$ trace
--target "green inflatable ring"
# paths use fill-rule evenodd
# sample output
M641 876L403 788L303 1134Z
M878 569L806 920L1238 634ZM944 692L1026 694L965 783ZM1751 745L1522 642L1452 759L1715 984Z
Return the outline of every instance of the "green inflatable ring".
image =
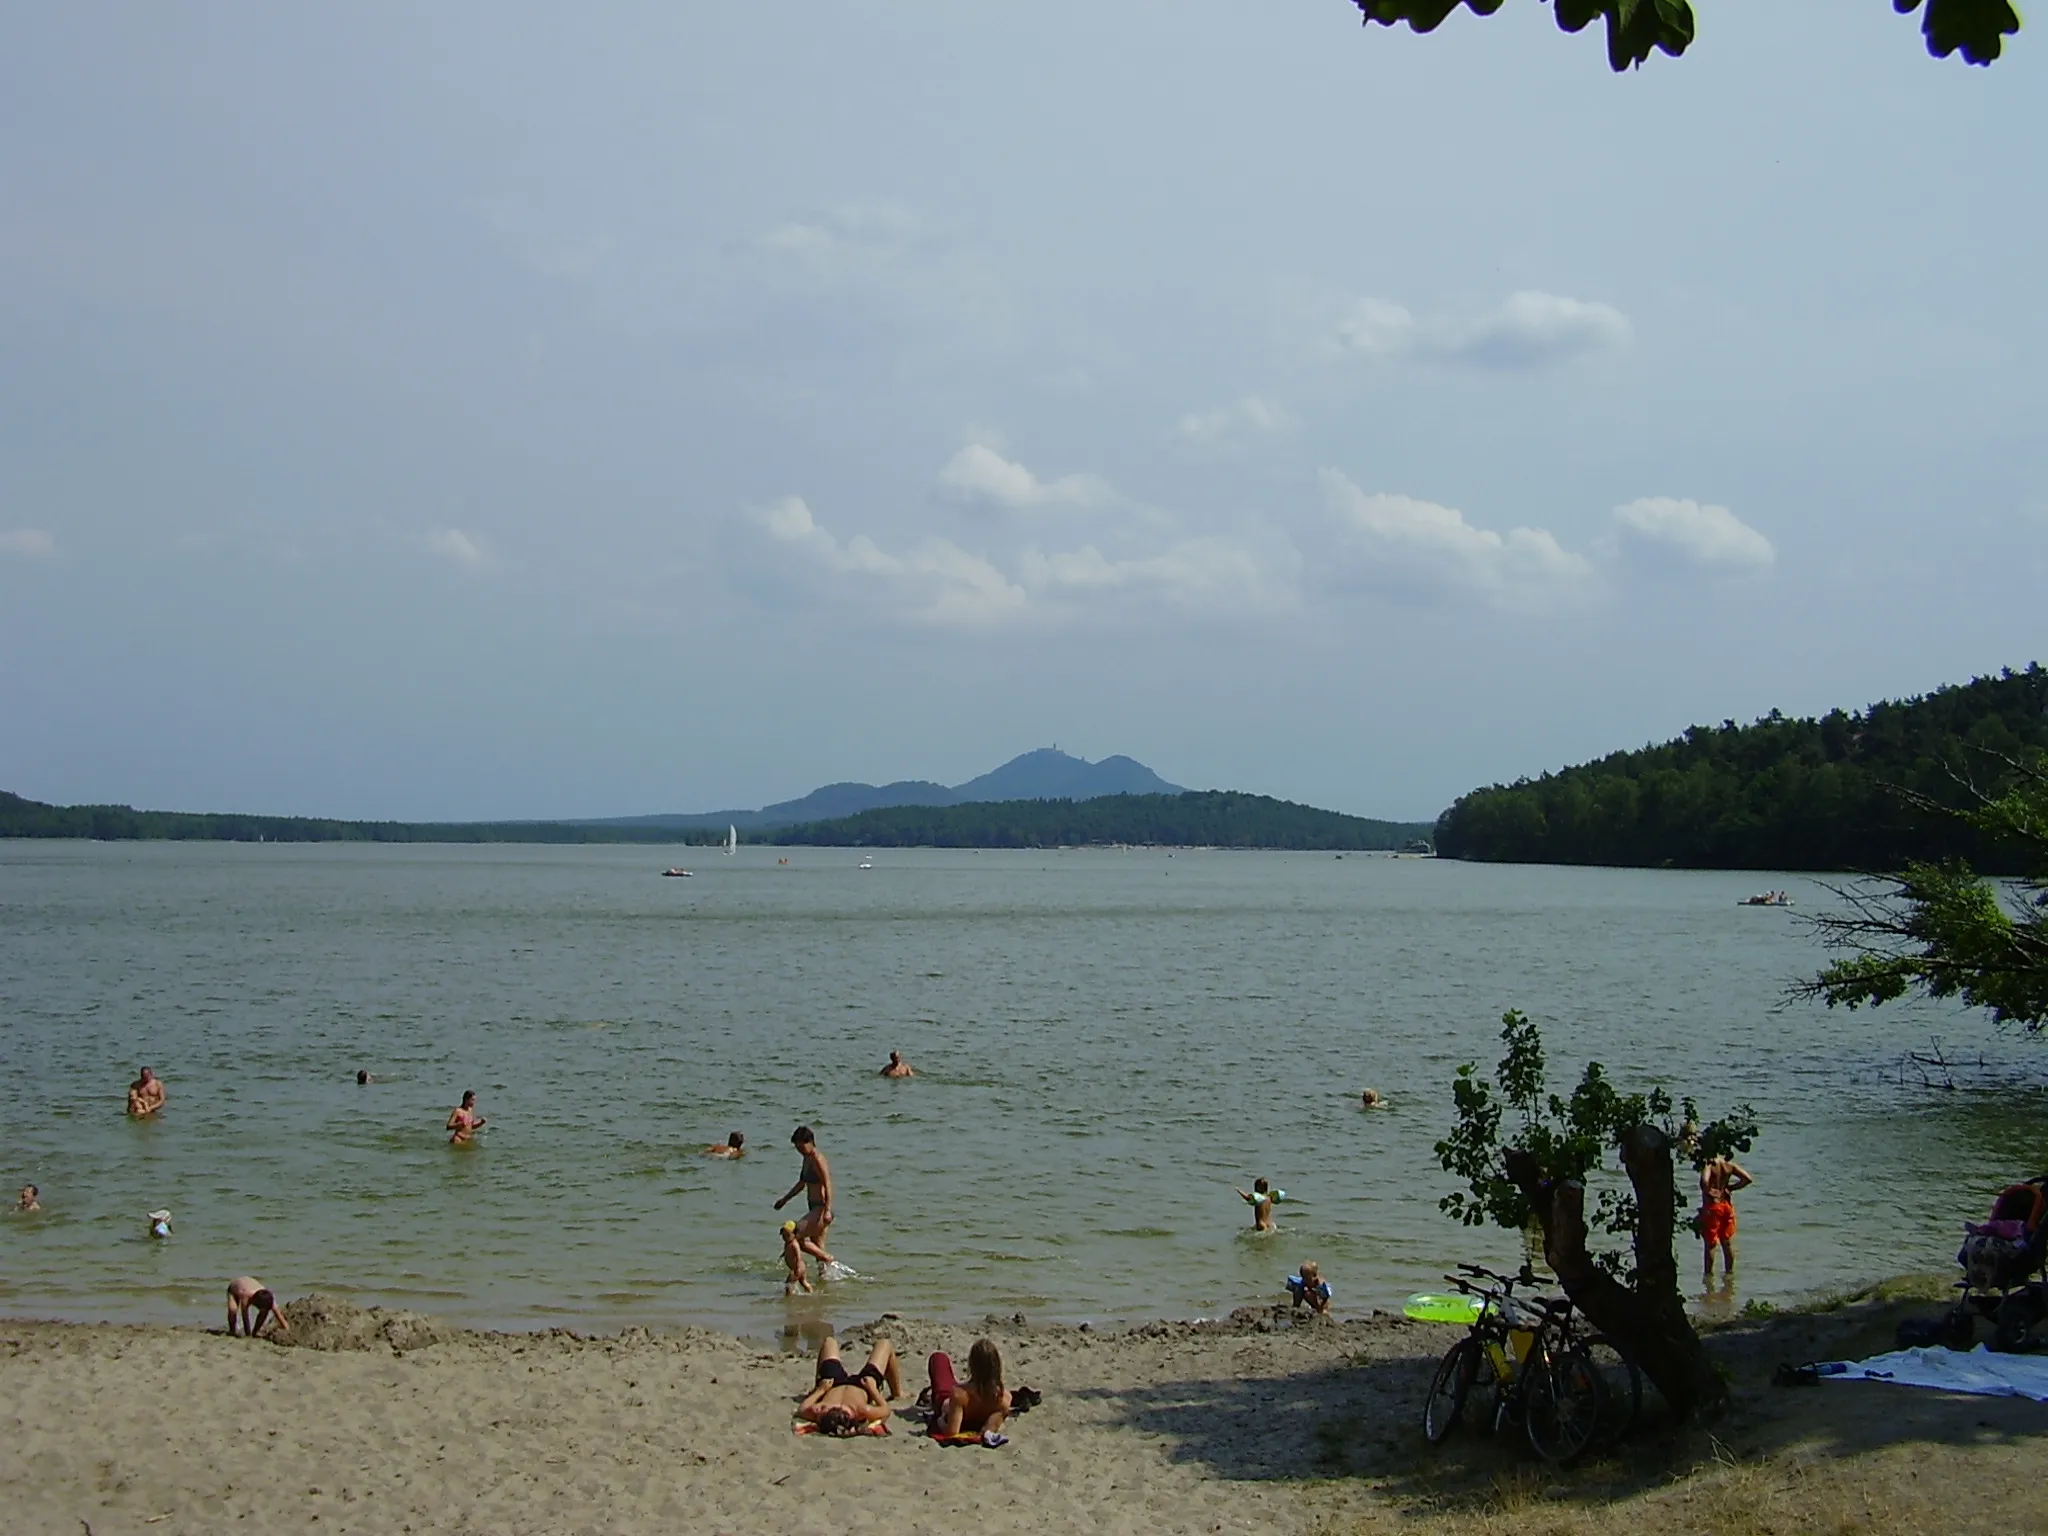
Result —
M1410 1297L1404 1305L1404 1316L1414 1320L1436 1323L1469 1325L1478 1318L1483 1304L1479 1298L1463 1294L1440 1294L1422 1293Z

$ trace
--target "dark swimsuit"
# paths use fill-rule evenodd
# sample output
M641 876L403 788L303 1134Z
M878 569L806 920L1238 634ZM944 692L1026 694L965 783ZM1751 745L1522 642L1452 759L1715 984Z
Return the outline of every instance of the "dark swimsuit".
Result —
M850 1376L845 1369L843 1361L837 1358L829 1358L819 1361L815 1381L828 1383L833 1387L854 1386L865 1380L872 1380L879 1389L885 1387L885 1377L883 1372L871 1363L863 1366L859 1372Z

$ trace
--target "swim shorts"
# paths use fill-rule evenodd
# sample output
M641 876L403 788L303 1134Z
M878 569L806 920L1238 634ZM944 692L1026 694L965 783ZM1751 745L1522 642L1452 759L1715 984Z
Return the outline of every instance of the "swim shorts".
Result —
M1736 1213L1732 1203L1727 1201L1715 1201L1704 1204L1701 1212L1700 1228L1703 1241L1709 1246L1732 1240L1736 1230Z

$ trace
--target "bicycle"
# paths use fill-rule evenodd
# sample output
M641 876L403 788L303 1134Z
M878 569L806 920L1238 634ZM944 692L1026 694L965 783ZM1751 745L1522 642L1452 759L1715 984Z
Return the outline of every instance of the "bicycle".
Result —
M1565 1320L1567 1333L1573 1345L1585 1353L1599 1377L1603 1393L1602 1409L1594 1436L1595 1445L1612 1445L1632 1433L1640 1417L1643 1376L1635 1361L1567 1299L1567 1305L1574 1307Z
M1445 1276L1459 1291L1480 1299L1467 1336L1453 1344L1439 1364L1424 1406L1423 1429L1430 1444L1441 1444L1465 1419L1473 1391L1484 1379L1493 1385L1491 1425L1496 1434L1505 1425L1519 1420L1536 1454L1554 1465L1568 1465L1591 1445L1603 1414L1604 1387L1591 1358L1568 1334L1569 1302L1514 1296L1515 1287L1535 1283L1527 1265L1518 1276L1504 1276L1475 1265L1459 1264L1460 1275Z

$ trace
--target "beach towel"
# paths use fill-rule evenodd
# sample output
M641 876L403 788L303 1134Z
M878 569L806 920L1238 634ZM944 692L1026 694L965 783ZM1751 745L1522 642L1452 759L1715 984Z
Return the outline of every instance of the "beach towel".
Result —
M1818 1367L1819 1380L1873 1380L1976 1395L2015 1396L2048 1403L2048 1356L1994 1353L1981 1344L1967 1353L1936 1347L1911 1348L1877 1356L1858 1362L1832 1362Z

